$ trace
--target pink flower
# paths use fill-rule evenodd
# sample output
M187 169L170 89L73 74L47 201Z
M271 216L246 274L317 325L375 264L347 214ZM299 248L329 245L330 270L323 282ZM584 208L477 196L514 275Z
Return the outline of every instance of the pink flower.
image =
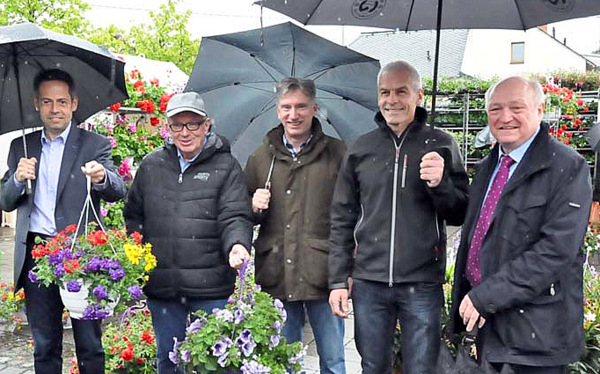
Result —
M118 169L118 173L123 177L123 181L128 182L132 181L133 179L131 175L132 167L130 163L131 162L130 158L125 158L122 162Z
M100 214L102 217L106 217L108 214L108 210L103 207L100 207Z
M113 132L115 126L113 124L107 123L103 125L105 126L104 127L111 133Z
M136 124L134 123L129 123L127 127L130 132L132 133L136 133L137 131Z
M108 138L111 144L111 146L114 150L115 147L116 149L118 145L116 140L112 136L108 136Z
M160 130L160 134L163 139L165 140L169 138L170 136L169 131L164 128Z

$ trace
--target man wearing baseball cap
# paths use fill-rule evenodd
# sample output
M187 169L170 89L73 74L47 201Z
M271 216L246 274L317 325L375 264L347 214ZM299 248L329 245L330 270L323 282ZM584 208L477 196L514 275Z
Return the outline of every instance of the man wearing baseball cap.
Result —
M158 373L182 373L169 358L169 351L173 350L174 338L179 342L184 339L188 316L201 309L209 313L215 308L224 308L228 297L233 292L236 274L233 268L239 267L244 259L248 259L252 236L251 211L242 169L230 152L230 146L226 139L210 132L211 122L201 96L193 91L173 96L167 106L168 129L173 141L147 155L138 169L125 206L125 216L129 230L142 232L145 241L151 243L158 262L144 290L147 297L157 341Z

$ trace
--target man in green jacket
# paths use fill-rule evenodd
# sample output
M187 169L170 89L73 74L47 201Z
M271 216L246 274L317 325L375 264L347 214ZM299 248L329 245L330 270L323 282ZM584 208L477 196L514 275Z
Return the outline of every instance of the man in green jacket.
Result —
M313 81L295 78L285 78L277 84L277 112L281 123L267 133L261 146L249 158L245 170L256 224L260 224L259 236L254 244L256 251L256 279L264 291L283 301L287 314L287 320L283 328L283 334L289 342L302 341L302 331L306 312L313 330L320 359L321 373L341 374L345 373L343 340L344 330L343 320L332 315L328 302L328 242L330 223L330 207L338 170L345 151L344 142L325 135L317 118L316 88Z

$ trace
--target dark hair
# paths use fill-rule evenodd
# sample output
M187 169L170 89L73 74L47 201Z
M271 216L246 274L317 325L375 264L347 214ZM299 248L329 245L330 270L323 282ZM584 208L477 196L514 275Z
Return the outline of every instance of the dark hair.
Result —
M57 69L50 69L48 70L43 70L38 73L34 79L34 90L37 97L39 94L39 88L42 83L48 81L60 81L65 83L68 85L70 94L72 99L77 96L75 84L73 79L71 75L63 70Z
M313 80L308 79L304 79L293 77L286 77L279 81L276 86L277 100L281 99L281 97L291 91L299 90L303 93L310 99L314 101L316 97L316 88Z

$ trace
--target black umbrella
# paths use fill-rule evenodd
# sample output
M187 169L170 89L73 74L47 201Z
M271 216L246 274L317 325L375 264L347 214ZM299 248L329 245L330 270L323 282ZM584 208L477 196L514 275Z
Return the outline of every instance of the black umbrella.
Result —
M435 116L435 108L437 89L438 58L441 29L519 29L524 30L540 25L570 19L600 14L600 2L595 0L444 0L273 0L260 0L256 3L284 14L306 25L353 25L405 30L437 30L433 78L432 105L432 123Z
M34 95L33 80L37 73L42 70L57 68L68 72L74 79L79 99L78 109L74 114L74 119L78 124L100 110L127 97L124 76L124 62L117 59L108 51L82 39L50 31L30 23L0 27L0 134L16 130L40 126L40 120L34 109L33 102Z
M313 79L317 89L318 115L323 125L324 132L350 142L360 135L375 127L373 117L377 109L376 92L376 77L379 70L378 61L322 38L288 22L266 28L203 38L197 59L185 90L199 92L205 101L208 114L214 121L214 130L231 141L233 154L244 164L251 152L259 146L265 133L277 124L275 88L277 81L288 76Z

